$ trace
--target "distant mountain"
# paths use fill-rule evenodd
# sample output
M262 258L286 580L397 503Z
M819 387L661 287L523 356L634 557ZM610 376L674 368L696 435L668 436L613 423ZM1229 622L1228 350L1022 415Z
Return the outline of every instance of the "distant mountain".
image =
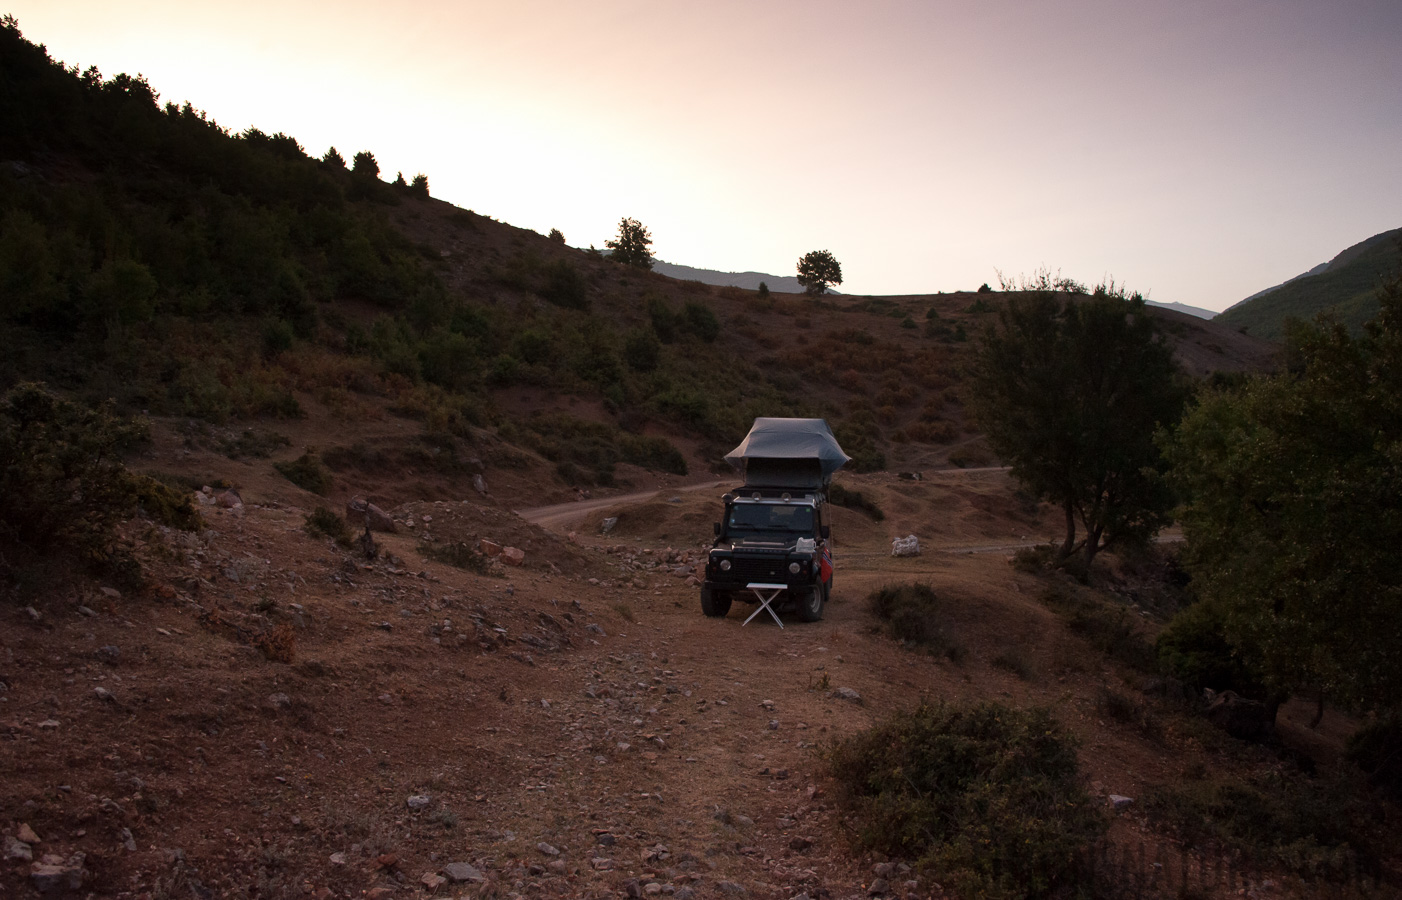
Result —
M1226 309L1229 310L1255 299L1302 278L1323 273L1329 268L1330 262L1324 262L1299 275L1281 283L1257 292L1241 300Z
M1203 319L1211 319L1219 314L1213 311L1176 302L1170 302L1166 303L1153 301L1146 301L1147 305L1160 308L1172 310Z
M750 271L737 273L702 269L659 261L655 261L652 271L680 280L698 281L706 284L724 286L734 286L751 290L758 289L760 282L765 283L770 291L782 293L804 293L804 289L795 276L780 276ZM840 293L834 290L829 289L829 293Z
M1214 321L1246 331L1254 336L1279 341L1284 337L1284 321L1290 317L1307 320L1326 310L1355 333L1377 313L1376 290L1380 279L1398 271L1402 264L1402 228L1378 234L1344 250L1328 262L1282 284L1251 296L1223 312Z

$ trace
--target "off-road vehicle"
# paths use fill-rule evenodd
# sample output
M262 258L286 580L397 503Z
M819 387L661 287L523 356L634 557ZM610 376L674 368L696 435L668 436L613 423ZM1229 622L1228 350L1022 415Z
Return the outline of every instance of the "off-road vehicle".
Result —
M833 576L830 529L824 522L827 505L827 490L832 474L849 460L823 419L758 418L744 441L724 458L742 473L744 484L723 495L723 518L714 525L715 540L708 556L701 592L702 613L712 617L725 617L735 599L750 603L760 603L758 590L772 594L779 586L785 590L771 605L781 611L795 609L802 621L818 621L831 592Z

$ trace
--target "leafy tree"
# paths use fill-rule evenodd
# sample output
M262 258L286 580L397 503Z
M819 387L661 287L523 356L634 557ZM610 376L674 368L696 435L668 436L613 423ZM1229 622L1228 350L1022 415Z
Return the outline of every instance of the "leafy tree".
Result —
M336 167L344 169L346 166L346 162L344 158L333 145L331 146L323 157L323 161Z
M407 189L408 185L401 171L397 173L395 180L392 182L392 186L401 189Z
M1395 560L1402 543L1402 280L1400 276L1381 289L1379 315L1358 339L1330 318L1291 326L1285 372L1206 392L1189 411L1166 450L1188 501L1181 514L1188 540L1187 562L1201 593L1222 608L1225 635L1277 692L1286 694L1310 687L1355 710L1402 710L1402 571Z
M1185 397L1170 347L1161 339L1140 295L1126 297L1123 290L1100 287L1092 298L1074 301L1049 290L1013 296L999 314L997 325L988 329L975 355L972 391L977 419L993 448L1029 490L1064 509L1066 533L1058 558L1065 564L1079 549L1087 573L1098 551L1121 541L1145 541L1168 521L1173 499L1161 474L1162 461L1154 440L1155 431L1177 421ZM1078 521L1085 530L1084 539L1076 541Z
M565 237L559 228L552 228L549 232L548 237L551 241L562 245L566 243Z
M352 174L378 178L380 170L378 163L373 153L369 151L361 151L354 154L352 165Z
M757 294L759 298L766 298L770 295L770 290L766 282L762 281L758 284Z
M649 232L639 221L629 218L624 218L620 221L617 239L606 241L606 247L611 250L611 259L622 264L641 269L650 270L655 262L649 250L653 239Z
M428 178L425 174L421 173L415 175L410 184L410 194L424 199L428 199L430 195Z
M798 281L810 296L816 296L825 293L832 285L839 284L843 281L840 264L828 250L807 252L797 263Z

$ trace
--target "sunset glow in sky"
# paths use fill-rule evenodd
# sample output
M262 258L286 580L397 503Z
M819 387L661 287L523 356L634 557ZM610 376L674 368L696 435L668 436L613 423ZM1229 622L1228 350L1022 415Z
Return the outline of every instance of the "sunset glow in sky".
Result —
M164 101L191 102L225 127L289 133L313 154L372 150L385 177L427 173L434 196L541 234L558 226L573 246L603 245L626 215L650 227L659 259L704 268L790 275L803 252L827 248L843 263L844 293L891 294L963 290L1046 266L1088 283L1110 276L1159 300L1220 309L1325 260L1346 246L1402 224L1402 3L1397 0L1093 0L678 2L654 0L363 3L0 0L25 34L67 64L145 75Z

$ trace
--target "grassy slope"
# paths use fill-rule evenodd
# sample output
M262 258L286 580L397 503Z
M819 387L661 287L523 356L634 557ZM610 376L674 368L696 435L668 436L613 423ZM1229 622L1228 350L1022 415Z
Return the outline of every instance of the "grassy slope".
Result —
M1377 235L1340 253L1325 272L1293 281L1263 295L1226 311L1212 321L1270 340L1281 340L1284 335L1284 323L1287 318L1310 320L1322 312L1329 312L1356 334L1377 312L1376 290L1380 277L1398 267L1402 228Z

